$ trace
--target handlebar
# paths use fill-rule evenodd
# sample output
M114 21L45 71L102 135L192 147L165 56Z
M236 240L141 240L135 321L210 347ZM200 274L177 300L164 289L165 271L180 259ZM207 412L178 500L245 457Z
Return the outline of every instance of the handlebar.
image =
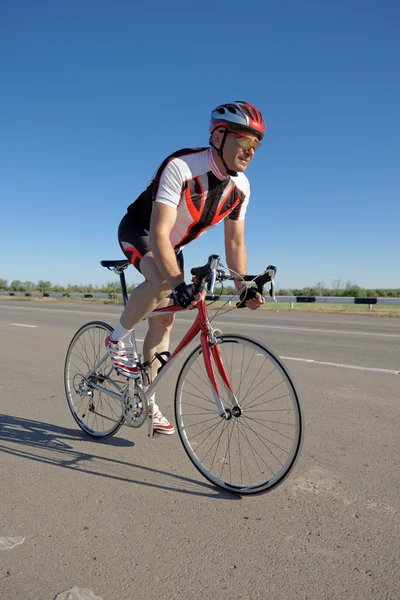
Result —
M258 292L263 295L263 288L266 283L270 283L269 295L275 300L275 285L274 280L277 270L276 266L269 265L264 272L258 275L246 275L242 276L233 274L223 269L219 268L220 258L218 255L210 255L206 265L199 267L192 268L191 273L193 277L200 289L204 289L204 283L206 283L207 292L210 296L206 298L211 300L215 299L213 294L216 281L243 281L252 282L256 287Z

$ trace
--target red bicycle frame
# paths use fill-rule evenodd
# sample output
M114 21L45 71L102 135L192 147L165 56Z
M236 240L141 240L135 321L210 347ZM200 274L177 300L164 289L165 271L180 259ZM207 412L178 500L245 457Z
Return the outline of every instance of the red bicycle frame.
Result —
M218 409L221 416L226 416L226 412L222 402L221 397L216 378L212 358L213 358L221 378L227 389L232 406L239 406L234 393L221 357L220 350L213 338L213 331L209 323L207 306L204 300L200 300L196 306L198 312L195 320L186 334L175 350L169 358L164 368L166 368L173 360L195 337L200 331L200 340L207 374L211 384ZM180 311L185 310L178 306L168 306L168 307L157 309L148 315L148 318L153 318L160 314ZM156 387L158 377L157 376L147 392L151 395Z

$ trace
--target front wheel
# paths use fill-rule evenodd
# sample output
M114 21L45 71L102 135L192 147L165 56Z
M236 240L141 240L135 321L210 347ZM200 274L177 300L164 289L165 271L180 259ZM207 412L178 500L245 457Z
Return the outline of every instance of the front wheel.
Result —
M121 377L114 369L105 347L105 339L114 330L111 326L102 322L90 322L79 329L71 341L66 357L64 375L65 388L68 404L75 421L84 432L93 437L104 438L115 434L123 424L124 420L121 397L126 387L126 378Z
M175 413L178 432L187 454L198 470L211 482L218 487L239 494L247 495L268 492L281 483L292 469L299 455L303 436L303 419L298 396L293 383L284 365L270 350L255 340L235 334L223 334L217 337L217 347L237 401L239 410L233 406L215 363L213 363L221 399L229 417L225 419L219 415L213 396L211 384L207 375L201 346L197 347L189 356L183 366L178 379L175 396Z

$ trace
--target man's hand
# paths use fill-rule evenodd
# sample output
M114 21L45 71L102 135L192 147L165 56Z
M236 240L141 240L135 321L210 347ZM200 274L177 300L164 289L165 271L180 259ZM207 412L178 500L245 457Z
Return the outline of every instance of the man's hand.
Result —
M194 307L201 298L201 294L199 293L199 289L197 285L192 283L188 285L184 282L177 286L173 292L173 296L177 305L178 305L185 309L193 305Z
M204 300L205 300L207 294L207 290L203 289L204 290L199 291L196 296L195 301L190 307L190 309L192 309L196 307L199 301Z
M265 303L265 299L254 287L246 288L241 291L239 295L240 299L240 303L236 303L238 308L242 308L246 307L251 310L255 310L259 308Z

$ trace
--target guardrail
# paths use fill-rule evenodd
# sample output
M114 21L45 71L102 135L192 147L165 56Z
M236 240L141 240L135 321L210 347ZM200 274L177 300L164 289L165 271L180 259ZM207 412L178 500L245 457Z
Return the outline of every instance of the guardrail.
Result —
M378 297L374 298L368 297L352 297L330 296L276 296L276 302L288 302L292 304L297 303L313 303L318 302L318 303L341 304L368 304L371 309L373 305L380 304L393 305L400 304L400 298L384 297ZM266 297L266 301L274 302L274 298Z
M349 297L327 296L276 296L275 299L268 296L265 296L265 301L269 303L281 302L284 303L290 303L290 308L293 309L295 303L315 303L338 304L368 304L371 311L373 306L378 304L395 305L400 305L400 298L384 297L371 298L367 297ZM229 300L230 296L221 296L221 299ZM228 304L231 305L231 300Z
M371 310L373 305L381 304L392 305L400 305L400 298L384 297L353 297L331 296L278 296L274 299L268 296L265 297L266 302L279 302L290 303L293 309L295 303L317 303L340 304L368 304ZM1 296L25 296L59 298L63 297L67 298L108 299L118 299L122 300L122 295L118 293L58 293L46 292L42 293L34 292L10 292L0 292ZM229 295L222 295L221 300L228 300L232 297Z

